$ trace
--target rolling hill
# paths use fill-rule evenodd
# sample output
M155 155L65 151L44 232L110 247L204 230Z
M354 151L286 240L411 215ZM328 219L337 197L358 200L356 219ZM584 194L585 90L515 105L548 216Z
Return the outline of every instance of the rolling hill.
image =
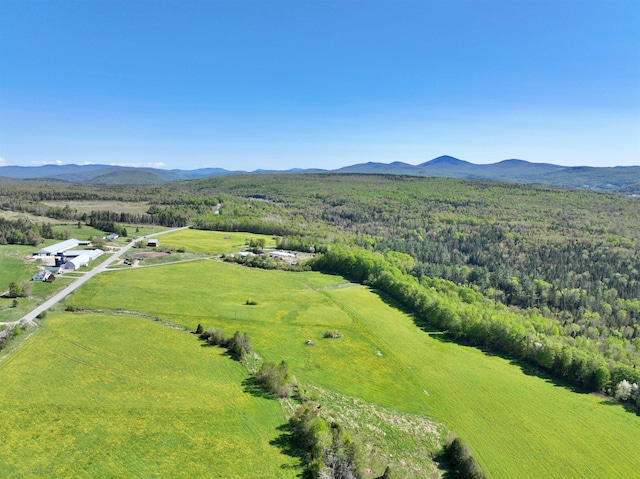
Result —
M502 181L546 185L567 188L581 188L625 192L624 188L640 183L640 166L614 167L568 167L545 163L535 163L517 159L510 159L490 164L476 164L445 155L417 165L397 161L389 163L371 162L356 164L334 170L306 169L295 168L284 171L260 169L251 172L256 174L277 173L281 174L331 172L345 174L373 174L433 177L445 177L475 180ZM231 171L220 168L202 168L193 170L142 168L127 167L112 165L46 165L37 167L5 166L0 168L0 176L16 179L36 179L100 185L149 185L210 177L246 174L246 171Z

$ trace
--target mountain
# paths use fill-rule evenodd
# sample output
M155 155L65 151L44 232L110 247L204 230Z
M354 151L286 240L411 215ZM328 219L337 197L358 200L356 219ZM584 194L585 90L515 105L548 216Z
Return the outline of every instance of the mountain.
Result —
M478 166L469 162L462 160L446 155L444 155L431 160L416 166L420 167L433 168L461 167Z
M145 171L143 170L137 171L133 169L120 170L112 171L93 178L87 183L98 185L150 185L164 183L168 181L173 181L151 171ZM176 175L175 181L183 178L181 178Z
M398 174L415 175L415 166L405 163L396 161L388 164L382 163L371 162L344 167L333 171L340 173L380 174Z
M222 168L199 168L201 169L190 170L186 170L174 169L169 171L176 173L183 179L194 179L210 177L215 176L224 176L236 174L241 174L245 172L239 171L232 171L226 170Z
M534 163L518 159L510 159L490 164L476 164L445 155L417 165L396 161L390 163L370 162L352 165L334 170L310 169L294 168L286 171L262 169L254 170L253 174L280 174L335 173L402 175L433 177L448 177L472 180L501 181L538 184L561 187L594 189L627 192L635 192L640 181L640 166L620 167L567 167L545 163ZM0 176L16 179L34 179L103 185L147 185L217 176L236 175L249 173L244 171L231 171L220 168L204 168L192 170L173 169L169 170L150 168L138 168L108 165L47 165L38 167L0 166Z

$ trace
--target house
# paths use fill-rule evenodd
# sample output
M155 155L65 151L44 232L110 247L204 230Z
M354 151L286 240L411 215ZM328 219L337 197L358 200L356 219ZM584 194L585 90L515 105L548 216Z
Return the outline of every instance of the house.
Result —
M119 235L115 233L110 233L106 238L106 239L111 241L116 239L120 236Z
M160 243L158 239L149 239L147 243L147 246L154 247L158 247Z
M80 241L76 239L70 239L65 241L43 248L32 253L33 256L53 256L63 252L79 245Z
M63 268L67 270L76 270L84 266L88 266L90 259L88 255L84 254L83 255L77 256L70 259L64 263Z
M32 280L34 281L38 281L51 282L55 280L55 276L49 271L47 269L43 269L39 271L33 276Z

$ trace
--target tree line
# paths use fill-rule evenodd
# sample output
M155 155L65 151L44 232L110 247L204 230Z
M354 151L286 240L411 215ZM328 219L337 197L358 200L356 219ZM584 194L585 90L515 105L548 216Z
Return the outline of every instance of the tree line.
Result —
M626 375L640 362L640 340L636 338L634 343L619 339L614 342L594 341L584 337L573 337L564 333L562 325L552 319L531 311L522 311L506 307L487 298L470 288L459 286L449 281L424 277L419 280L408 273L404 273L383 255L360 248L335 245L325 254L317 255L311 264L313 268L322 271L340 274L378 289L387 294L414 312L419 321L427 323L465 343L490 349L531 363L553 374L557 377L588 390L610 392L616 380L634 380Z

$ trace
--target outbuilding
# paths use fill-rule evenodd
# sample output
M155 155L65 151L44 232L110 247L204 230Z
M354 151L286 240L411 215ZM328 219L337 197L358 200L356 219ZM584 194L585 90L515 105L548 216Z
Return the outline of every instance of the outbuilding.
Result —
M149 239L147 243L147 246L152 247L157 247L161 244L160 243L158 239Z

